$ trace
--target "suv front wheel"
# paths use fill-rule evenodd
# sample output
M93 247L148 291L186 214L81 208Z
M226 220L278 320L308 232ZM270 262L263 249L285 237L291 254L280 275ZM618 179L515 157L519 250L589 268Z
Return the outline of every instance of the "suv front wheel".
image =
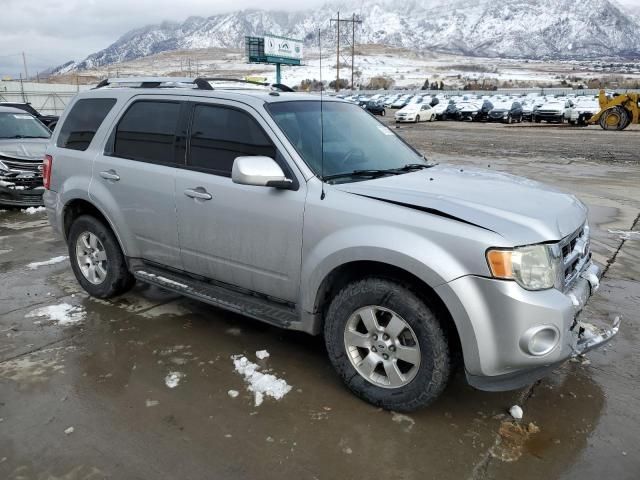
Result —
M77 279L85 291L94 297L103 298L109 298L125 292L133 286L135 280L128 270L124 256L117 240L111 229L94 217L89 215L80 215L73 223L68 234L68 247L72 268Z
M332 301L327 312L324 331L326 346L332 363L348 387L361 398L375 405L389 410L402 411L411 411L429 404L439 396L446 386L450 371L450 359L447 338L433 310L422 300L406 287L391 280L379 278L369 278L348 284Z

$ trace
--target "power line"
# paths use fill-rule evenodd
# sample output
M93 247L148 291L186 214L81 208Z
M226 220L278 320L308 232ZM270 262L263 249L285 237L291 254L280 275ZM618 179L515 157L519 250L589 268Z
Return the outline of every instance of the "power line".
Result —
M350 44L351 48L351 88L354 89L354 68L355 46L355 32L356 24L362 24L362 20L356 17L355 12L350 19L340 19L340 13L338 10L336 19L330 19L330 24L336 23L337 29L336 66L336 91L339 91L340 87L340 59L341 55L340 44L340 27L341 23L351 26L351 40ZM345 43L349 44L348 39Z

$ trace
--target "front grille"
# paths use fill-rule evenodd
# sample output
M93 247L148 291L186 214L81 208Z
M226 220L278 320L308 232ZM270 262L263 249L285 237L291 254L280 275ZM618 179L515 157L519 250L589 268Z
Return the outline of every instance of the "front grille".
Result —
M558 246L559 247L562 260L562 272L565 292L571 287L591 258L589 227L586 223L578 230L561 241Z
M40 172L42 168L42 161L40 160L28 161L30 160L19 160L11 159L4 157L0 157L0 161L6 165L11 171L32 172Z

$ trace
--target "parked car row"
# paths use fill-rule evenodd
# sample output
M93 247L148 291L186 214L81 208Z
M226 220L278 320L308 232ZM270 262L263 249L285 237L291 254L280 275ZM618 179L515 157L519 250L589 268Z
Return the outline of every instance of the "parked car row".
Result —
M570 95L565 97L545 96L535 94L514 96L506 95L494 95L488 96L468 95L448 97L444 95L398 94L376 94L371 96L365 95L337 96L358 105L375 115L385 116L388 109L398 110L393 117L398 122L414 122L440 120L477 121L512 123L519 123L523 121L557 123L586 124L590 118L600 110L597 98L590 96L580 96Z

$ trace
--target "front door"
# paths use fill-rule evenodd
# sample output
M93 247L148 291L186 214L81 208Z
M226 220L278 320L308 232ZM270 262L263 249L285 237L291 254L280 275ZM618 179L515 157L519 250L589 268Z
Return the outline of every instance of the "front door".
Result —
M272 140L265 131L266 125L259 116L232 104L202 103L193 106L191 130L186 169L180 169L176 181L176 202L181 253L185 270L231 285L295 303L298 293L301 259L303 215L307 184L296 179L297 190L281 190L276 188L239 185L232 182L231 171L234 159L239 156L262 155L276 159L290 176L294 174L281 154L284 150L277 140Z

